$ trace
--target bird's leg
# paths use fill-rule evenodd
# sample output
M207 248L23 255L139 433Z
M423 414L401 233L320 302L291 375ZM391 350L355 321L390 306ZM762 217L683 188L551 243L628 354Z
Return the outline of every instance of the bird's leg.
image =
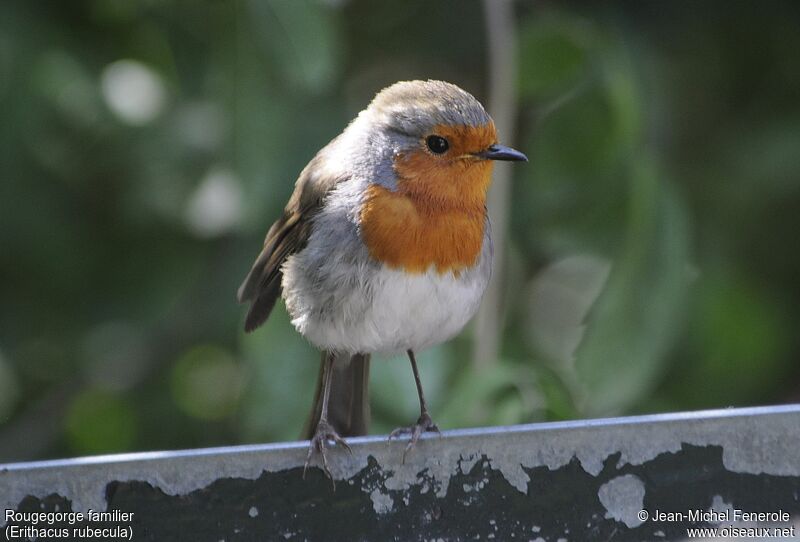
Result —
M333 477L327 462L326 451L326 443L330 441L343 445L352 455L352 450L343 438L339 435L328 421L328 405L329 401L333 369L333 363L335 359L334 353L329 352L326 357L324 365L323 396L321 412L314 434L311 440L303 473L304 479L311 459L315 451L319 453L322 459L323 470L333 483Z
M413 350L409 349L407 353L410 360L414 376L418 394L420 406L420 416L414 425L407 427L403 427L393 430L389 437L391 439L406 434L410 434L411 438L403 454L403 462L405 462L406 455L416 444L423 432L433 432L440 433L438 428L429 415Z

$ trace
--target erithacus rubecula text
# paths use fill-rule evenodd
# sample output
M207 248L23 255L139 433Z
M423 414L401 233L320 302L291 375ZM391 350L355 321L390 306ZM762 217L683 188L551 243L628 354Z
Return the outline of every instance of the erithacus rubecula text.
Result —
M528 161L523 153L499 144L493 120L473 96L455 85L439 81L399 82L379 92L370 104L304 167L281 217L269 228L264 246L237 294L240 302L250 301L244 330L252 331L267 319L278 297L282 296L294 327L323 353L314 407L306 430L310 443L306 467L315 450L321 455L324 471L330 476L326 456L326 442L340 443L349 450L343 437L366 433L369 419L368 377L370 353L408 353L418 392L421 413L415 424L394 431L390 437L410 434L407 452L425 431L438 431L427 410L414 352L450 339L461 330L477 310L492 271L492 240L485 202L494 160Z

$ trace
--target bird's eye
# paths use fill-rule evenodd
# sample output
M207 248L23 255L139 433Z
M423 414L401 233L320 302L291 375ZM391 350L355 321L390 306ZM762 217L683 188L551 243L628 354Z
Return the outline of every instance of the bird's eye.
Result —
M449 145L448 141L444 138L440 136L434 135L430 135L426 140L427 147L431 150L430 151L436 154L441 154L445 153L449 149Z

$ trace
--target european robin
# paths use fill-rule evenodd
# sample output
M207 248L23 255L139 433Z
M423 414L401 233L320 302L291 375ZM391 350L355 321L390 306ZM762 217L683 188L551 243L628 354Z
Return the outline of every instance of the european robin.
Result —
M326 456L326 442L340 443L349 450L343 437L366 433L369 419L368 380L370 354L407 352L416 383L421 413L414 425L396 430L389 436L410 435L406 453L425 431L439 431L428 413L414 352L445 341L457 334L476 312L490 277L492 265L492 240L485 202L494 160L527 161L525 154L498 143L495 125L479 101L456 85L440 81L410 81L397 83L379 92L368 106L302 170L282 215L269 229L262 250L238 292L239 302L250 301L244 329L251 332L266 320L278 297L282 296L294 327L323 353L314 406L305 432L310 444L306 467L315 450L321 455L324 471L330 476Z

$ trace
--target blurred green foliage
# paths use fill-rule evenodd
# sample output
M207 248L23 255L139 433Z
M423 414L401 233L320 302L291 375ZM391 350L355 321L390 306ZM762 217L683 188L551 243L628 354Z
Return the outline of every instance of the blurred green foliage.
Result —
M0 6L0 304L0 461L132 450L176 448L295 439L305 419L317 373L318 354L294 331L280 304L265 326L249 336L241 332L244 309L234 303L235 292L305 163L383 87L400 79L437 78L456 82L486 102L486 40L481 3L471 1L405 2L252 0L184 2L125 0L7 1ZM418 356L435 420L444 428L630 413L784 402L799 399L800 253L792 240L800 224L800 8L792 2L644 2L577 4L519 1L517 8L518 147L530 155L531 163L514 169L504 343L499 359L480 370L470 362L471 332ZM377 360L372 369L373 432L384 432L416 418L414 382L405 359Z

